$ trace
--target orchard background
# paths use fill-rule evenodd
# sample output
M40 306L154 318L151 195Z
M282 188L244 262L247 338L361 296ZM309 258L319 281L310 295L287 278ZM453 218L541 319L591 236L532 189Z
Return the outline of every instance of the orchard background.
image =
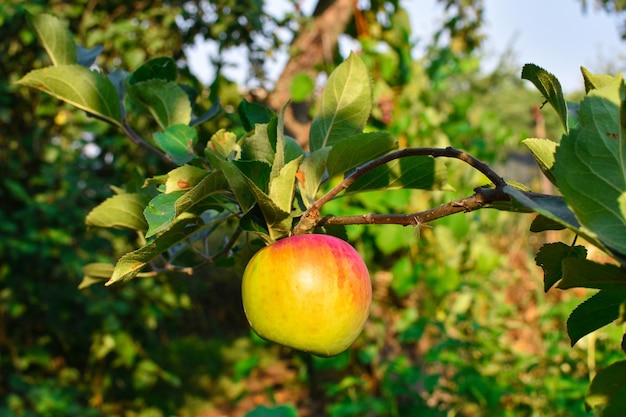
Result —
M308 150L308 128L318 108L325 81L346 60L358 59L365 67L372 86L371 114L362 129L367 133L385 132L399 148L457 148L486 163L507 181L549 194L555 191L520 141L533 137L559 139L568 128L566 114L552 109L530 82L520 79L521 67L504 59L493 74L480 73L483 5L480 1L446 0L447 16L421 58L412 58L413 39L408 18L398 1L320 1L313 16L303 16L296 7L281 20L266 12L262 1L221 1L201 2L30 2L9 1L0 6L2 89L0 137L0 229L0 414L11 416L319 416L442 416L583 416L603 401L585 396L597 371L624 360L621 326L609 325L589 334L571 347L566 324L573 309L597 291L591 289L551 290L534 258L545 242L573 242L572 231L528 232L535 215L488 209L442 217L429 224L402 226L390 224L356 225L321 230L347 239L365 259L373 279L374 303L363 334L349 351L332 358L317 358L262 341L251 332L241 309L240 278L245 262L264 242L285 233L282 221L263 230L267 212L255 213L253 201L242 232L234 218L219 218L227 233L207 233L206 251L190 256L173 244L166 255L183 255L154 262L133 280L105 287L107 266L142 245L142 236L113 228L85 227L101 220L93 208L120 192L140 191L148 178L151 186L167 186L173 150L156 151L151 135L163 127L162 114L146 105L128 104L133 126L108 124L58 99L29 88L44 85L23 82L30 71L59 65L60 51L40 31L53 21L36 19L47 12L61 19L81 47L77 56L94 60L104 75L120 69L133 74L132 83L146 82L146 63L176 64L177 80L193 100L199 143L215 139L211 152L225 156L225 163L210 152L209 162L231 169L228 158L239 140L261 123L284 124L285 132ZM431 183L428 192L400 181L400 189L356 193L325 203L323 213L337 216L417 213L467 196L489 182L480 171L453 159L445 161L448 179ZM198 36L216 41L222 51L243 45L253 68L246 86L236 85L220 72L223 62L213 62L219 73L210 86L202 86L188 69L183 50ZM292 57L274 85L267 80L265 62L275 49L288 47ZM624 411L622 378L614 377L617 387L610 391L606 416ZM340 34L358 41L358 58L339 55L335 45ZM587 93L611 83L608 78L585 74ZM587 244L588 258L615 264L614 258ZM357 147L354 158L365 162L378 156ZM602 1L609 12L620 13L622 2ZM273 35L277 27L294 35L291 41ZM320 196L342 179L321 184ZM585 93L581 74L581 93L567 98L578 103ZM278 114L289 99L280 119L273 118L265 106ZM355 169L341 157L335 166ZM162 220L147 219L150 226L165 226ZM539 73L528 67L527 80Z

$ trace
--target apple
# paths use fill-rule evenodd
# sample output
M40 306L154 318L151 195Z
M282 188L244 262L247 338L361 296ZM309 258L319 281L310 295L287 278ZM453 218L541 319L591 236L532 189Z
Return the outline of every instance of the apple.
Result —
M255 254L246 267L242 283L242 298L245 314L253 330L264 339L321 356L334 356L346 350L360 334L368 317L372 294L371 281L366 265L356 250L343 240L329 235L309 234L285 238L265 247Z

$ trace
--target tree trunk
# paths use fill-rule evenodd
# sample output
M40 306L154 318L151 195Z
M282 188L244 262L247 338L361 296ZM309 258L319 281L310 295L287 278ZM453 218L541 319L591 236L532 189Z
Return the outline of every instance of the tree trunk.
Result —
M301 72L307 74L315 81L319 73L319 68L332 63L337 46L339 35L344 32L352 16L355 0L320 0L313 15L310 23L303 26L291 45L291 56L276 84L274 90L268 97L268 105L277 112L287 103L291 96L290 88L293 77ZM307 147L310 125L309 109L311 105L304 103L291 103L285 111L284 120L287 133L294 137L303 147Z

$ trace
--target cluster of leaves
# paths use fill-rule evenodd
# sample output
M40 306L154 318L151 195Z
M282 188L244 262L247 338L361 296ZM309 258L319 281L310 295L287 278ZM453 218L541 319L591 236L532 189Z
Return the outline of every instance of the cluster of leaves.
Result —
M114 71L106 75L89 68L100 51L79 49L63 25L51 16L41 15L30 18L54 66L30 72L19 83L44 91L119 128L134 141L176 167L165 174L147 178L140 188L115 189L116 194L91 211L87 218L88 226L126 229L137 233L142 246L121 257L115 265L98 263L86 266L82 288L103 280L110 284L142 275L149 276L144 267L186 270L193 260L242 267L256 248L289 235L298 219L317 201L321 188L355 172L366 163L397 148L399 142L389 133L378 130L363 132L372 109L373 88L365 64L353 54L330 75L311 129L308 153L284 133L282 118L253 103L243 101L237 110L244 131L217 130L208 140L198 136L196 126L219 115L221 109L217 103L208 111L194 117L195 94L188 87L177 84L177 67L168 57L150 60L133 72ZM521 205L540 214L531 227L533 231L569 228L622 263L624 256L624 177L622 121L623 80L584 73L588 94L574 113L569 113L556 79L536 66L526 66L523 77L532 80L556 110L567 132L558 144L544 139L529 139L525 141L544 172L563 193L563 197L539 195L504 184L503 191ZM583 287L602 290L575 310L567 325L572 342L620 317L624 296L624 268L587 261L582 247L554 243L541 249L536 259L546 272L546 290L558 282L560 288ZM350 186L348 193L396 188L447 189L446 181L440 160L421 156L413 156L373 168ZM622 406L618 392L612 392L609 382L623 366L619 361L596 376L588 400L590 406L605 406L606 415ZM131 127L133 111L149 112L159 127L151 141L144 140ZM409 276L407 282L396 281L396 291L402 295L414 280ZM591 156L608 158L605 164L589 163ZM423 332L424 323L410 331ZM598 183L607 184L607 189L599 189ZM410 371L396 364L403 372Z
M587 259L587 249L582 245L558 243L548 244L541 248L536 259L545 272L545 291L558 283L558 289L587 288L601 290L572 312L567 323L567 330L573 345L584 336L614 321L623 322L626 299L626 86L622 76L595 75L582 68L586 95L580 103L570 106L566 103L559 83L553 75L533 65L526 65L521 76L535 84L560 117L565 133L558 142L540 138L527 139L523 142L533 154L544 174L562 192L562 197L549 196L533 199L518 190L507 190L517 201L540 214L531 225L532 231L570 229L614 259L615 263L603 264ZM590 407L605 406L604 415L620 415L625 406L619 390L614 390L617 375L622 375L626 361L620 361L601 371L592 383L587 400ZM626 380L621 376L619 384L623 384ZM626 347L622 341L622 351Z

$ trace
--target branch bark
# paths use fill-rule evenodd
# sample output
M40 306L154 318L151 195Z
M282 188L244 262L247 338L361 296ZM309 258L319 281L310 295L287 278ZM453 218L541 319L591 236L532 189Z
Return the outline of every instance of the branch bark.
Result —
M416 225L462 211L468 212L482 207L486 204L498 201L509 201L510 197L503 191L503 187L507 185L506 181L486 164L467 153L451 147L445 148L408 148L393 152L371 161L357 168L354 172L316 201L306 210L292 232L293 235L303 234L320 225L372 224L377 223L408 225ZM476 188L474 195L422 212L407 214L368 214L360 216L320 217L320 211L323 205L351 186L356 180L373 169L394 160L410 156L420 156L443 157L459 159L485 175L493 184L495 188Z

